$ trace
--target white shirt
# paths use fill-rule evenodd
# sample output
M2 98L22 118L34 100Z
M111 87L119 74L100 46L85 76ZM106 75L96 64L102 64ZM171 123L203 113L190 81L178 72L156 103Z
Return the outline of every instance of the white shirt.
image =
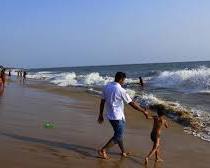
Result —
M124 100L127 104L131 102L132 102L132 100L128 94L127 94L125 89L121 87L122 86L118 83L116 82L113 82L109 83L105 86L104 86L102 94L102 99L105 99L105 105L107 117L110 120L125 120L124 109Z

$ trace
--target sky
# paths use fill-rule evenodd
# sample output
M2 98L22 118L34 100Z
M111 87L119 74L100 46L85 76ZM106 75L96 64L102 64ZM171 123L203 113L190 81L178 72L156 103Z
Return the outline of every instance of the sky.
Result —
M199 61L210 60L210 0L0 0L0 64L12 67L37 68L44 67L66 67L75 66L98 65L133 64L147 63L166 62Z

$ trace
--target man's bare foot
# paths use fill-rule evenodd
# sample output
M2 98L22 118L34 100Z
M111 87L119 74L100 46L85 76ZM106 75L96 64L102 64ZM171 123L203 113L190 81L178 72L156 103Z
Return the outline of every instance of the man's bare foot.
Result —
M105 150L101 149L102 150L98 150L98 154L100 158L105 159L109 159L109 158Z
M145 165L147 165L149 161L149 158L147 156L145 159Z
M127 157L132 154L131 153L131 152L125 152L121 153L121 156L123 157Z
M158 158L154 161L159 162L163 162L164 160L160 158Z

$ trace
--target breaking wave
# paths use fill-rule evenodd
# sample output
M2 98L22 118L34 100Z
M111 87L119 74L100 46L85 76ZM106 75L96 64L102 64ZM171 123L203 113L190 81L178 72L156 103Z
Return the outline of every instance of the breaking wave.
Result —
M177 102L173 102L164 100L158 97L153 94L144 93L136 95L138 92L133 84L138 83L138 78L129 78L125 80L127 84L128 82L127 92L132 98L142 106L156 110L159 106L163 107L166 116L181 124L185 127L184 131L195 136L199 137L204 140L210 141L210 115L208 112L202 111L198 109L187 107ZM144 77L144 79L148 85L151 85L157 88L167 88L190 92L210 93L210 68L202 66L202 67L191 69L185 69L173 71L167 71L159 72L156 76L152 76ZM101 94L101 87L109 82L113 82L114 78L109 76L101 76L99 72L94 72L86 74L77 74L74 72L66 72L60 73L49 71L43 71L41 72L35 72L37 73L30 72L28 75L29 78L46 80L56 85L64 87L71 86L89 87L88 91L92 94L99 95Z
M175 88L184 91L198 92L202 91L203 92L209 92L210 88L210 68L208 68L204 66L201 67L193 69L188 69L173 71L165 71L161 72L158 76L151 79L152 84L157 87L170 88Z
M162 107L164 110L165 115L185 127L184 130L186 133L191 134L200 138L207 141L210 141L210 114L207 112L202 111L198 109L183 106L177 102L166 101L156 97L152 94L143 94L135 97L135 101L139 103L141 106L152 109L155 111L157 108Z
M55 84L59 86L82 86L86 87L87 86L91 86L98 87L103 86L109 82L111 82L115 79L112 77L106 76L102 76L97 72L90 73L85 75L78 75L74 72L58 73L56 73L45 71L44 72L30 73L26 76L29 78L36 79L48 80L51 83ZM125 80L128 83L133 83L137 81L137 80L129 78Z

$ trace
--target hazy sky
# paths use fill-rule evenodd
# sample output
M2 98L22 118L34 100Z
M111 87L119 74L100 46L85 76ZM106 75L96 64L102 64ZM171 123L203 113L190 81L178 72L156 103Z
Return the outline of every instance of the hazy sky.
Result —
M139 63L162 62L205 60L210 60L210 0L0 0L0 63L7 66L30 67L49 67L93 65Z

